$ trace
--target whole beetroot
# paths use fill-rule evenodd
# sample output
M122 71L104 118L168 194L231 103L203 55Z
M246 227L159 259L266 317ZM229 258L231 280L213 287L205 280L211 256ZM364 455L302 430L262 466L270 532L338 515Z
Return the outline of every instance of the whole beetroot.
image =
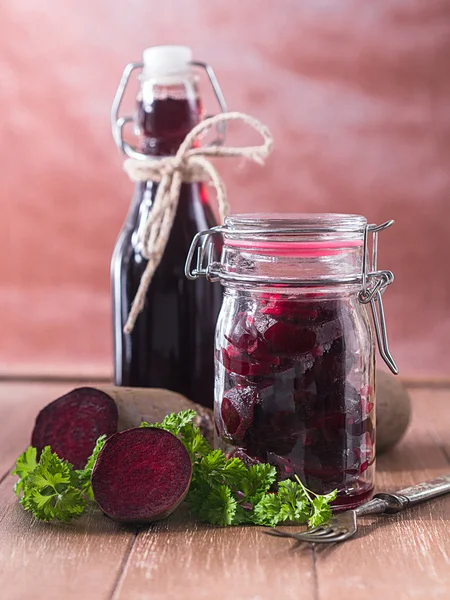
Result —
M165 430L149 427L127 429L108 438L98 457L92 475L92 487L95 499L102 511L116 521L140 523L157 521L170 515L186 497L192 476L192 464L189 454L178 438Z

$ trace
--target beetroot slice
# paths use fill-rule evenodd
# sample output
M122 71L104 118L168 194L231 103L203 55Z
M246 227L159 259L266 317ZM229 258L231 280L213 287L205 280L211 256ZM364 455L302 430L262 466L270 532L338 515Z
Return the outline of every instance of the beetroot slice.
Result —
M188 452L176 436L164 430L149 427L147 428L134 428L117 433L108 439L98 457L92 476L92 486L95 499L104 513L113 519L124 522L150 522L162 519L171 514L184 499L188 491L192 474L192 464Z
M235 440L243 440L245 433L253 421L254 407L257 401L257 394L255 388L249 386L245 387L239 385L228 391L224 396L222 401L221 412L225 427L228 433Z
M104 434L111 435L117 431L118 419L118 413L116 405L110 396L103 392L93 388L86 387L76 389L50 403L38 414L33 431L31 444L37 449L39 455L47 444L59 457L68 461L78 469L84 468L88 458L93 451L97 438Z

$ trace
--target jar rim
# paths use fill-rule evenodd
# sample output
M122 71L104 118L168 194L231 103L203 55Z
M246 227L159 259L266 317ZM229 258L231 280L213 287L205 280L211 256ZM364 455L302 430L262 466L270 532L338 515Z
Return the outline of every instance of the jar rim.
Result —
M294 233L329 233L338 232L359 234L363 232L367 224L367 220L364 216L355 214L333 213L244 213L227 216L225 220L225 226L229 233L240 233L244 234L248 229L266 229L275 230L274 233L278 230L290 229Z
M272 214L258 213L232 215L226 218L223 230L225 246L233 246L237 249L251 249L255 252L273 256L310 257L329 257L350 251L363 246L364 235L367 225L367 221L365 217L358 215L334 213L278 213Z

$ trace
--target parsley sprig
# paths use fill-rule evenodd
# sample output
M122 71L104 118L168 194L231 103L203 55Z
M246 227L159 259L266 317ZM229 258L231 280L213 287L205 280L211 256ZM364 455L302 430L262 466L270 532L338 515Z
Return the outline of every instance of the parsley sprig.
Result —
M192 421L196 413L190 410L167 416L161 424L151 425L143 422L142 426L154 426L169 430L180 439L188 451L193 462L193 476L187 499L190 509L200 520L220 526L250 524L274 526L283 522L290 522L300 524L307 523L312 527L326 522L331 516L330 504L337 496L336 490L326 495L318 495L307 489L299 478L279 482L277 491L272 491L276 478L276 468L268 464L259 464L248 467L238 458L229 458L220 450L213 450Z
M299 479L282 481L276 484L276 468L268 464L258 464L248 467L238 458L229 458L219 449L214 450L193 423L196 411L189 410L168 415L161 423L151 424L144 422L140 427L155 427L167 430L178 437L187 449L193 464L193 475L187 499L191 512L201 520L214 525L223 526L246 524L273 526L283 522L288 522L313 526L326 522L331 516L330 504L336 497L336 490L326 495L318 495L307 489ZM36 449L30 446L17 460L15 469L12 474L20 477L15 486L15 490L24 509L31 512L37 519L46 521L57 520L68 522L82 514L93 499L91 476L96 461L107 437L102 435L98 440L93 452L84 469L76 471L70 463L61 459L47 446L42 452L38 462Z
M68 522L82 514L86 506L86 499L83 493L80 477L71 464L62 460L47 446L42 452L38 463L36 459L36 448L30 447L17 459L16 468L12 474L21 477L15 486L16 493L20 498L20 502L24 509L31 512L37 519L45 521L57 520Z

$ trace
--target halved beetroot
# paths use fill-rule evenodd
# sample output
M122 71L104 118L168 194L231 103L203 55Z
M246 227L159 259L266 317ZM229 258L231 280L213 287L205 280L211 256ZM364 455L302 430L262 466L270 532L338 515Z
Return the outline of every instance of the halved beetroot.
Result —
M75 468L82 469L93 450L98 437L104 434L109 436L117 431L118 421L118 411L115 403L109 395L97 389L85 387L76 389L50 403L38 413L33 431L31 445L36 447L39 455L45 446L49 445L57 455L73 464Z
M186 449L177 437L167 431L150 427L128 429L116 434L108 439L99 455L92 474L92 487L95 499L104 513L115 520L125 522L153 522L169 516L184 499L188 491L192 474L192 462Z

